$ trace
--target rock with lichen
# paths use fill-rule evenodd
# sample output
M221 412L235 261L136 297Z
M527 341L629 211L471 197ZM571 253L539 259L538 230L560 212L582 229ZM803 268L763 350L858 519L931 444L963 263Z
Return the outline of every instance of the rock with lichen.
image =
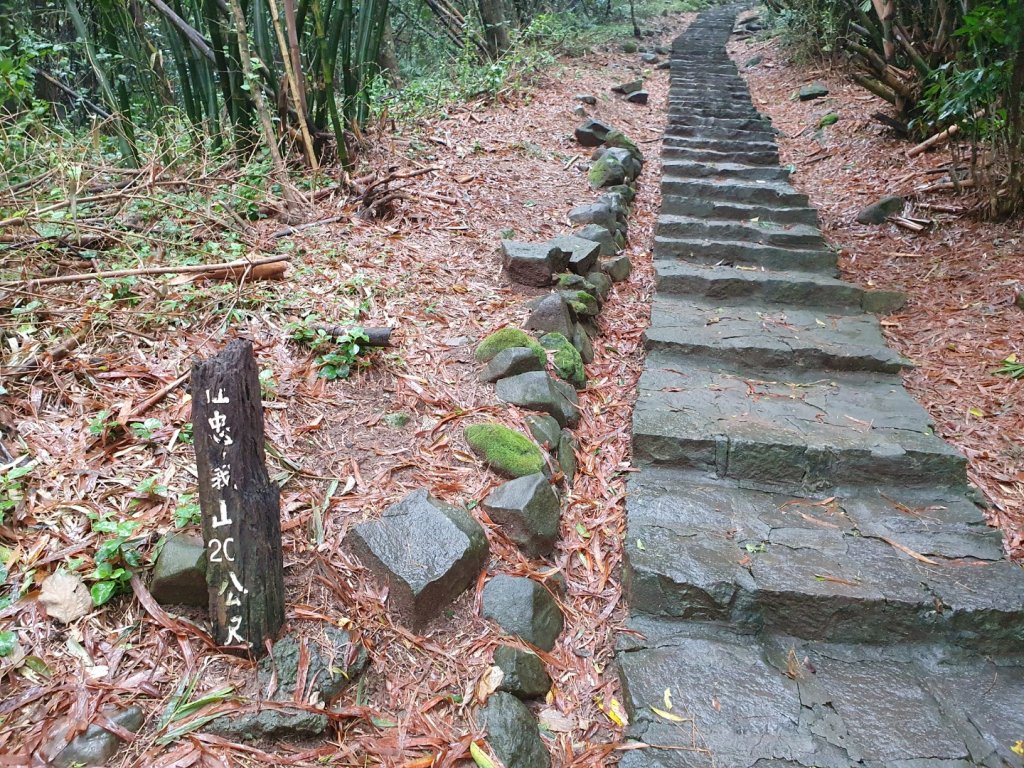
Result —
M553 351L552 363L558 376L571 384L577 389L583 389L586 385L586 376L583 363L579 351L575 348L570 340L561 334L553 333L541 337L540 342L544 348Z
M481 341L475 353L475 359L482 363L488 363L501 352L507 349L515 347L525 347L531 349L535 353L542 364L546 361L546 354L543 348L526 332L517 328L507 327L494 332Z

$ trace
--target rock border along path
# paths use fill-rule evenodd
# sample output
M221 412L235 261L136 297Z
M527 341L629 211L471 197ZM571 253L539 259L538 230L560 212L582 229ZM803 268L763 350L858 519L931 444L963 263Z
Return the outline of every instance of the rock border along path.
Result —
M817 215L779 167L772 126L758 114L725 48L739 6L705 11L674 44L663 188L655 257L657 285L634 424L636 473L629 482L626 586L634 635L626 635L617 653L633 737L652 747L625 753L622 766L822 766L1020 766L1024 723L1024 570L1004 559L1000 532L988 528L967 484L964 458L933 434L927 413L904 392L898 373L908 363L886 347L873 311L891 310L897 297L864 290L836 279L836 258L817 228Z

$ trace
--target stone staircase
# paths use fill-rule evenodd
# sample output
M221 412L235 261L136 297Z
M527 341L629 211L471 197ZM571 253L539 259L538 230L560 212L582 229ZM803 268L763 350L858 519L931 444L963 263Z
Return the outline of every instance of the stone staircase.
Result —
M899 296L857 288L836 278L836 257L817 227L817 215L779 166L772 125L758 114L725 48L738 7L706 11L674 45L668 127L664 144L663 205L654 249L657 286L633 430L636 471L628 486L625 585L632 618L617 655L633 737L648 747L624 752L622 766L812 767L889 766L904 768L1024 765L1024 625L1024 570L1004 559L1001 534L987 527L967 481L965 459L934 434L928 415L903 389L899 374L909 363L886 346L875 315L898 306Z

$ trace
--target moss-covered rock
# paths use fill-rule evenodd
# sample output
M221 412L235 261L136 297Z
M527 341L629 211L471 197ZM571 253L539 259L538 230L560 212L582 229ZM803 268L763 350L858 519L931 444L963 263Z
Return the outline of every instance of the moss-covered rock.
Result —
M539 447L523 434L498 423L488 423L468 426L464 431L465 439L473 451L497 473L513 478L521 477L542 471L545 466L544 458Z
M543 366L546 361L546 354L543 349L531 336L521 329L508 327L495 332L486 337L477 348L475 355L476 361L485 363L489 362L499 353L506 349L513 347L527 347L534 351Z
M605 138L604 145L609 147L626 149L637 162L642 163L644 159L642 153L634 142L622 132L616 129L609 132Z
M599 314L600 308L599 302L594 296L587 292L582 290L574 291L563 291L561 295L569 306L577 316L591 317Z
M597 297L597 287L587 278L580 275L569 273L564 273L557 276L557 283L559 288L576 291L582 291Z
M540 342L543 347L553 351L552 361L557 375L577 389L583 389L586 385L586 376L581 356L571 341L561 334L551 333L541 337Z
M588 182L593 189L623 184L626 180L627 175L624 167L616 156L606 153L593 163L588 174Z

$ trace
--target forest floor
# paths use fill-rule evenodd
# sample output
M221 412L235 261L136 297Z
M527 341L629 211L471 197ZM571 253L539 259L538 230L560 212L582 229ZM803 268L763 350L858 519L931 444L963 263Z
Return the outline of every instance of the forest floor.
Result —
M995 372L1006 360L1024 356L1024 312L1014 301L1024 287L1024 238L1019 221L1000 223L985 221L968 211L978 203L971 195L957 197L952 190L927 190L930 185L950 182L949 172L956 162L949 146L937 148L911 159L905 154L912 144L898 138L871 115L887 111L888 104L851 82L841 69L797 61L774 39L733 40L729 51L745 75L756 106L782 132L778 139L781 163L795 169L791 181L819 211L824 235L841 250L840 265L843 278L873 288L905 291L908 300L902 310L883 319L883 331L892 346L916 365L904 378L908 390L931 414L939 434L965 454L969 462L969 477L990 503L989 520L1004 531L1008 554L1024 558L1024 382ZM854 221L860 209L887 195L904 196L909 202L907 215L932 221L926 232L914 233L895 225L865 226ZM829 89L828 96L807 102L796 99L798 88L819 81ZM819 129L821 118L833 112L839 120ZM762 62L746 69L745 64L759 55Z
M20 364L73 335L81 342L68 356L30 375L0 380L0 442L13 459L32 457L31 474L2 490L19 501L0 523L0 552L10 603L0 608L0 631L15 631L17 650L0 658L0 755L37 755L62 717L85 724L104 703L141 705L148 725L115 759L121 766L328 765L449 765L468 758L469 741L480 736L470 713L500 635L478 615L481 582L421 637L392 623L379 590L343 546L346 531L421 486L453 504L469 506L486 527L493 557L488 572L542 577L557 568L567 577L566 629L545 661L556 685L537 710L555 766L615 763L622 729L607 712L620 694L611 658L624 618L619 577L630 425L652 288L651 249L659 199L659 143L665 120L668 72L646 71L649 105L626 104L608 89L645 71L638 58L614 44L579 58L563 58L524 88L506 90L496 102L460 105L435 118L373 132L359 174L433 170L411 179L390 216L377 222L357 218L358 200L326 194L307 218L339 220L277 239L280 221L242 222L215 205L219 169L211 167L190 184L211 202L185 218L196 241L214 241L223 225L243 232L218 252L222 259L290 252L291 268L284 280L235 284L167 277L37 287L19 294L18 312L1 316L5 365ZM182 681L194 683L193 699L247 680L253 665L207 648L190 624L205 625L203 612L162 615L149 603L121 595L68 627L47 618L37 600L41 581L59 567L91 573L100 546L111 538L96 521L127 522L147 565L158 540L180 522L193 531L195 480L188 393L168 386L187 373L193 356L209 357L234 335L254 340L263 383L271 475L281 481L289 630L315 640L327 624L347 628L367 646L372 663L362 682L343 693L329 741L306 744L238 745L196 730L163 743L155 725ZM826 235L843 249L843 274L852 281L908 292L907 307L882 321L891 344L917 363L906 384L933 416L941 434L969 455L972 479L988 497L1013 554L1024 554L1021 382L992 373L1007 356L1024 352L1024 332L1013 296L1024 275L1024 244L1018 228L920 207L928 202L958 209L968 203L945 195L917 197L918 213L936 222L924 235L851 223L859 208L886 194L910 194L950 158L938 151L907 161L905 148L869 118L880 105L837 73L789 61L773 41L734 43L740 64L757 53L765 59L747 73L756 103L782 130L783 162L796 166L795 182L820 210ZM648 160L629 230L633 277L616 286L604 309L578 428L580 473L565 503L559 546L551 562L527 561L476 506L499 481L473 457L461 438L464 426L492 417L521 428L525 414L496 403L492 386L480 384L472 348L487 332L523 321L525 293L510 286L499 270L498 241L509 229L521 240L544 240L567 229L567 210L593 199L584 174L589 155L572 138L577 93L598 96L591 113L637 139ZM289 326L313 312L319 321L396 327L391 347L374 351L348 380L318 378L312 354L289 340ZM3 252L4 275L82 271L78 256L52 248ZM95 259L98 268L160 264L173 233L148 228L152 247ZM661 17L648 44L670 43L692 16ZM820 79L832 90L827 99L803 103L789 98L800 85ZM239 706L230 697L189 714L197 719ZM137 200L116 200L120 217L146 217ZM839 122L819 131L814 127L824 111L836 110ZM159 184L149 184L141 202L154 205Z
M482 734L471 719L476 689L502 636L478 614L482 581L420 637L391 622L382 592L343 547L346 531L420 487L475 514L486 526L492 555L488 572L541 577L558 569L567 579L566 628L545 661L555 685L538 712L555 765L607 765L621 739L613 643L624 618L618 573L624 525L624 479L630 463L629 430L652 288L651 249L659 196L659 150L669 73L647 67L616 42L550 66L525 87L507 90L496 102L459 105L412 126L380 126L357 174L434 170L411 178L389 216L376 222L357 218L358 200L326 194L308 220L340 220L277 239L280 222L241 223L216 204L218 169L209 169L190 185L211 200L184 219L197 241L214 240L224 219L243 234L213 252L221 258L291 253L291 269L283 280L224 284L171 275L23 288L15 313L4 318L8 365L44 360L32 375L5 377L0 412L9 455L33 458L23 497L0 528L8 588L18 600L0 609L0 630L15 631L16 651L1 660L0 755L39 755L61 717L87 724L101 706L137 704L147 712L147 724L134 742L117 754L117 765L153 768L194 765L449 765L468 758L469 742ZM281 482L288 629L315 640L327 624L346 628L368 647L370 671L340 698L330 740L313 744L233 744L197 729L168 741L156 724L185 680L194 700L229 686L238 691L252 674L252 664L207 648L189 623L206 626L205 612L163 614L148 601L121 595L67 627L45 616L37 598L41 581L59 567L90 577L102 546L112 535L102 521L128 523L123 536L151 563L158 540L179 522L195 532L195 475L188 392L167 386L188 372L191 358L211 356L235 335L253 339L263 385L270 474ZM501 275L498 239L545 240L568 229L567 211L596 197L585 180L590 154L573 140L579 92L598 97L589 112L637 140L648 159L630 225L631 280L616 285L603 311L587 389L580 393L579 474L564 507L560 542L551 562L527 561L476 505L499 481L470 453L461 436L466 425L491 418L522 428L526 414L497 403L492 386L479 383L473 348L487 333L523 321L525 293ZM348 380L319 378L311 353L289 340L289 326L312 312L320 322L396 327L390 348L374 351ZM51 245L7 252L3 269L25 277L82 271L85 261ZM171 246L163 220L115 258L97 246L95 269L165 263ZM84 201L76 214L114 239L128 236L107 225L129 215L148 222L137 198L157 198L158 185L122 197L100 222ZM650 19L658 34L644 44L670 44L693 16L678 14ZM609 88L644 74L650 103L628 104ZM168 725L176 730L239 704L228 695ZM81 343L52 365L46 356L69 333Z

